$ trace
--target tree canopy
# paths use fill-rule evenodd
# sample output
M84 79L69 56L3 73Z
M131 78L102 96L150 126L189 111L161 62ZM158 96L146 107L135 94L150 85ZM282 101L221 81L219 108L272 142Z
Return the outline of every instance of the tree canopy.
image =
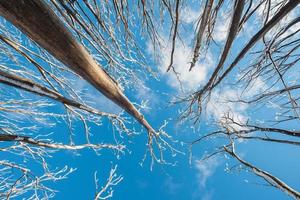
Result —
M263 142L266 147L276 148L275 143L287 152L291 146L297 148L300 144L299 86L300 34L300 0L208 0L198 1L176 0L126 0L122 1L112 0L18 0L12 1L0 0L0 88L0 155L0 197L8 199L19 197L34 199L47 199L55 196L55 188L48 187L49 183L64 179L75 170L70 165L60 169L49 167L50 157L60 150L78 152L83 149L91 149L99 156L105 148L114 152L107 162L126 156L132 151L145 151L141 164L150 161L150 170L156 165L170 165L176 167L178 155L190 158L190 165L216 158L224 160L233 166L225 168L228 172L246 170L261 178L267 185L275 187L296 199L300 199L299 187L290 183L285 177L280 177L271 171L263 169L256 160L262 159L263 155L257 155L252 161L246 152L256 148ZM95 199L106 199L113 196L113 188L124 179L116 173L117 165L113 165L107 180L100 189L98 177L95 172ZM194 149L204 144L209 143L199 159L195 159ZM129 144L137 137L141 137L144 149L134 148ZM166 107L171 108L172 118L160 119ZM97 129L110 134L96 135ZM193 132L187 136L174 133ZM159 93L150 98L158 89Z

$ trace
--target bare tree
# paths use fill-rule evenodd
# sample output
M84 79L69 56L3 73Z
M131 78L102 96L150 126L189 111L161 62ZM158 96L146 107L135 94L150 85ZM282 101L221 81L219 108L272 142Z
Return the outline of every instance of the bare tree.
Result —
M241 146L247 141L261 141L267 144L277 143L283 145L299 145L299 131L297 127L299 120L299 105L298 78L292 74L298 72L296 68L299 63L299 13L298 6L300 1L236 1L231 7L231 22L227 30L227 37L217 64L206 83L183 101L188 101L188 107L183 113L183 117L189 117L196 123L200 119L203 112L212 101L216 94L222 94L222 89L229 85L236 91L236 95L222 100L222 106L226 103L238 106L246 106L250 112L258 112L262 110L269 113L263 118L257 116L240 118L238 114L230 109L216 121L216 131L207 134L191 143L193 145L203 140L214 140L221 139L227 141L218 146L208 155L204 159L222 154L227 154L258 176L264 179L269 185L280 189L296 199L300 198L298 191L279 178L240 157L239 152L235 151L235 146ZM263 22L258 30L252 35L242 48L236 48L233 52L232 47L235 41L238 41L238 36L243 37L241 30L250 26L246 24L254 15ZM199 41L197 40L193 61L197 58L197 48ZM206 41L212 40L210 30L208 30ZM204 16L209 8L205 4ZM203 35L203 30L199 29L198 34ZM207 21L205 26L214 26ZM219 9L219 5L215 5L215 10Z
M118 114L101 111L95 103L88 98L89 94L76 88L77 81L84 79L109 99L114 102L135 118L142 125L146 128L148 134L147 149L145 156L149 153L153 162L166 163L163 156L165 151L169 149L172 153L179 152L169 144L171 138L161 129L154 130L135 106L123 94L122 88L130 86L134 82L140 81L139 74L151 71L146 67L142 53L136 44L124 14L124 7L115 1L111 4L107 2L85 1L79 3L75 1L49 1L32 0L28 1L0 1L1 28L0 35L1 52L0 81L2 85L0 108L1 131L0 142L5 145L1 149L1 154L14 155L11 160L1 160L1 180L0 193L1 197L8 199L19 196L27 197L33 199L39 198L46 199L54 196L55 190L44 186L45 182L61 180L75 170L67 166L60 170L49 169L47 159L54 152L60 150L70 150L74 151L89 148L97 152L103 149L111 149L117 157L120 153L124 153L126 148L123 134L134 135L139 133L126 127L128 120L122 112ZM100 125L107 119L113 127L113 134L117 131L118 135L113 135L114 143L93 143L93 135L90 131L90 124ZM65 122L69 130L69 141L53 139L51 134L39 132L43 126L52 127L59 121ZM116 168L111 171L108 181L101 190L97 192L95 199L106 199L112 196L112 187L120 182L123 178L115 176ZM74 139L79 133L73 131L77 120L81 120L84 130L84 139L79 143ZM34 162L42 169L42 174L34 171ZM94 52L98 53L97 57L91 56ZM108 15L115 15L114 20ZM102 15L103 10L108 16Z
M8 198L29 193L47 198L54 195L54 191L43 186L43 182L65 178L67 174L74 170L65 168L59 171L51 171L47 166L47 155L60 149L77 150L84 148L90 148L96 151L106 148L113 150L117 154L126 150L124 138L120 136L115 143L94 143L89 128L90 122L99 125L107 119L120 135L133 135L138 132L128 128L128 117L123 113L114 113L104 112L89 98L87 93L77 88L75 82L86 80L92 87L88 86L90 90L96 89L131 115L145 128L148 134L147 149L153 162L166 163L164 156L168 149L173 155L178 151L169 143L173 139L161 129L154 129L143 116L137 107L124 95L124 91L138 82L142 84L141 76L150 74L149 78L155 78L155 74L149 67L138 37L143 34L151 43L156 51L162 47L162 35L169 35L170 51L166 71L174 74L184 90L174 58L177 48L183 40L181 36L184 31L184 10L187 0L155 0L109 1L85 0L81 1L63 0L42 0L14 1L0 0L1 27L0 32L0 81L2 85L0 108L1 133L0 141L6 145L0 152L28 158L42 164L44 174L36 175L30 171L30 166L3 159L0 164L3 168L1 176L2 183L9 179L8 184L0 188L1 195ZM191 38L191 54L187 69L191 74L206 52L220 50L220 55L214 53L216 62L211 68L208 80L178 100L186 107L179 118L196 123L202 122L203 116L218 95L227 87L232 87L236 92L236 96L222 99L222 104L243 105L252 110L266 109L263 105L269 105L270 119L240 119L236 113L228 110L212 122L215 131L207 134L191 143L192 146L205 139L216 140L220 137L226 141L203 159L220 154L227 154L261 177L269 184L282 190L297 199L300 195L297 191L277 177L250 163L240 157L235 149L237 142L251 140L299 146L297 124L299 120L299 79L293 75L299 62L299 0L226 0L201 0L201 5ZM63 121L69 128L69 141L56 141L47 133L40 133L38 127L44 125L51 126L58 121ZM102 189L97 188L95 199L105 199L113 194L104 195L107 188L119 183L122 178L116 176L113 168L107 183ZM224 43L216 40L217 24L225 22L221 15L229 16ZM76 120L80 120L84 128L84 140L77 144L74 139L74 125ZM137 27L141 27L141 33L136 33ZM7 173L12 169L19 173ZM258 87L258 83L263 83L263 87ZM59 108L54 112L52 107Z

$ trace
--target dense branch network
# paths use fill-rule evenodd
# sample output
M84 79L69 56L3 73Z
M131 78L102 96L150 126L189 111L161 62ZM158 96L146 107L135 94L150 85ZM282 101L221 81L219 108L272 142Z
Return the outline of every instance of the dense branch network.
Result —
M264 105L270 105L271 119L239 119L234 112L227 112L213 122L217 130L194 141L192 145L206 139L226 138L228 143L222 145L208 157L224 153L228 154L247 167L270 184L286 192L295 198L299 198L299 193L279 179L271 174L243 160L234 150L235 140L251 140L299 146L299 131L296 125L300 121L299 100L299 78L294 75L300 72L297 68L300 58L299 0L281 0L277 1L265 0L206 0L201 3L189 43L191 50L187 71L193 72L207 52L213 52L215 63L209 67L208 79L180 100L187 107L181 114L181 118L194 122L202 122L203 114L214 100L213 96L221 96L228 85L238 92L237 98L231 96L223 101L229 104L239 104L254 110ZM111 91L98 86L91 74L71 66L75 59L71 54L66 58L62 50L57 51L45 49L37 39L30 39L2 17L0 27L0 81L1 85L0 120L0 140L1 145L0 153L9 154L34 160L41 164L45 174L35 176L29 165L1 159L1 183L7 182L0 190L0 194L8 199L28 192L37 191L30 194L51 198L55 191L42 185L43 182L65 178L74 169L64 168L58 171L51 171L47 166L47 156L56 150L62 149L75 150L90 148L96 151L106 148L112 149L117 154L124 151L126 141L122 135L136 135L137 131L132 130L129 119L123 112L113 113L103 111L89 96L98 89L132 115L147 129L148 135L146 155L150 155L152 161L166 164L165 155L167 150L173 155L180 152L172 146L172 138L162 129L153 129L131 102L120 104L121 100L110 95ZM90 58L88 63L100 71L119 92L143 83L144 77L151 78L156 77L148 62L141 38L145 37L155 49L163 48L162 38L168 34L170 50L166 68L169 74L174 73L182 88L181 75L175 62L176 51L182 41L181 36L185 37L184 10L188 2L184 0L139 0L109 1L87 0L80 1L62 0L50 0L44 1L31 0L31 2L43 2L49 10L55 14L68 32L74 39L73 44ZM102 125L108 122L119 135L112 143L93 143L94 136L90 132L91 124ZM64 122L68 131L68 140L56 141L47 133L38 132L44 126L53 127L58 120ZM119 183L123 179L116 175L113 167L106 185L99 190L96 177L97 193L94 199L105 199L113 195L105 190ZM224 23L224 16L229 19L224 41L219 41L216 35L218 23ZM81 124L84 138L78 144L74 130L78 120ZM8 172L12 169L17 169L18 173L12 174ZM257 89L258 83L263 83L263 87ZM83 79L92 84L94 88L87 84ZM80 81L84 89L78 87ZM0 0L0 6L6 2Z

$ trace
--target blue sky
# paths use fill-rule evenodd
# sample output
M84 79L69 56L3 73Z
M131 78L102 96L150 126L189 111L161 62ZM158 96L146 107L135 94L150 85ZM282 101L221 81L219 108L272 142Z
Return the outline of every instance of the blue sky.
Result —
M66 166L76 169L68 178L48 185L58 191L54 199L93 199L95 192L94 174L97 170L99 185L104 184L111 168L117 164L117 173L124 178L114 189L113 199L124 199L203 200L229 200L272 199L277 200L291 199L288 195L266 184L262 179L255 176L250 171L237 169L230 171L226 170L239 163L233 159L221 154L204 161L200 161L203 156L225 141L209 139L193 146L191 164L189 160L188 145L181 145L192 141L209 132L217 129L215 122L220 120L222 115L229 111L238 119L245 122L247 119L258 120L272 119L275 115L274 107L266 106L262 108L252 107L239 103L230 103L222 101L227 98L234 98L242 92L238 85L232 85L239 75L241 67L231 73L223 85L218 88L212 95L212 101L208 104L199 124L195 126L192 122L179 123L179 110L183 109L184 105L171 103L174 99L198 88L204 84L216 63L221 51L218 45L223 44L226 38L225 32L229 22L226 11L220 15L220 23L216 24L216 30L214 37L216 41L206 54L202 56L192 72L187 71L192 50L193 35L200 8L200 4L191 1L186 4L183 10L182 26L180 28L181 39L177 44L174 57L174 67L181 75L183 91L174 74L165 72L169 62L170 46L168 23L164 26L157 28L161 36L162 47L154 51L151 42L140 33L138 25L134 29L138 41L144 52L149 65L157 73L158 79L154 79L146 73L137 74L142 82L125 84L124 90L129 99L140 104L146 101L146 106L140 108L142 112L154 128L159 129L167 120L168 124L163 129L177 141L172 145L184 153L172 157L170 152L166 152L166 160L173 165L154 163L152 171L149 155L143 163L146 149L147 134L143 128L129 116L125 114L129 122L128 126L136 131L139 135L121 137L116 133L116 137L128 147L122 155L110 150L102 150L97 154L89 149L77 151L56 151L47 159L50 168L54 169ZM243 142L236 144L239 155L248 161L277 176L296 189L300 189L299 175L300 163L298 157L300 149L295 146L268 143L256 141ZM82 80L75 79L71 82L76 89L84 92L93 106L107 112L120 113L121 109L108 100L86 82ZM89 123L93 142L114 142L114 129L107 120L102 120L101 124ZM52 138L59 141L68 141L68 129L65 121L61 118L57 119L53 118L51 127L41 122L39 132L43 134L52 133ZM248 40L251 34L257 32L256 25L261 22L256 22L254 17L247 25L248 29L244 29L234 45L228 60L234 58L238 51ZM80 120L73 120L74 141L84 141L84 129ZM258 79L245 93L252 95L262 90L269 83L262 79ZM63 105L55 104L43 109L48 112L64 113ZM39 98L25 92L15 98L28 97L29 101L33 101ZM7 90L6 95L17 92L0 83L1 90ZM243 66L251 62L251 58L245 58L239 65ZM287 123L288 128L299 128L298 123ZM24 64L36 74L34 67L30 67L26 61L21 59ZM299 13L299 9L290 15L288 21ZM25 45L27 40L21 34L20 41ZM14 32L13 28L3 23L9 31ZM24 123L32 123L30 116ZM299 74L300 70L289 73Z
M268 186L264 186L265 182L255 176L250 172L240 171L242 172L234 171L229 173L225 171L226 167L237 163L222 156L211 159L206 162L202 162L196 161L201 158L205 151L212 149L212 144L208 141L204 141L193 148L193 161L190 166L188 156L179 155L169 161L177 161L177 166L171 166L156 164L151 172L149 159L141 167L140 164L146 147L144 142L145 137L141 135L132 139L132 144L128 145L132 153L127 153L118 160L112 159L114 157L112 153L108 151L104 151L101 156L97 156L93 151L88 150L80 151L80 155L76 156L71 152L58 152L51 161L56 166L64 166L66 164L78 169L67 179L54 184L59 191L56 196L56 199L83 199L92 198L95 191L93 175L97 170L101 181L107 176L110 167L116 164L118 165L118 173L122 175L124 179L115 189L113 199L176 199L180 200L189 199L257 199L290 199L287 195L280 191ZM299 177L295 176L298 172L300 166L300 162L293 160L299 153L299 149L292 147L287 148L280 145L266 145L262 142L251 142L241 148L239 151L246 155L248 160L274 173L291 184L299 187ZM168 124L167 131L175 137L187 142L197 137L197 131L195 134L191 129L185 128L177 128L176 119ZM148 119L153 123L155 127L159 126L161 121L172 116L176 113L173 108L167 109L162 105L157 109L152 109L151 114L147 114ZM204 132L207 130L205 126L200 130ZM95 133L102 130L95 127ZM160 87L164 83L158 82Z

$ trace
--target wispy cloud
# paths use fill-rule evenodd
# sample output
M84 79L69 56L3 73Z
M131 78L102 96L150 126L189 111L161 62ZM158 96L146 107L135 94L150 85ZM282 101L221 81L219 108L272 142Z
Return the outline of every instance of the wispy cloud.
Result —
M215 172L218 167L221 163L216 157L211 157L211 158L204 160L199 159L195 161L195 167L197 171L197 177L199 184L200 188L205 188L208 178L210 178Z
M206 110L207 117L215 120L224 125L225 124L230 125L226 128L229 128L229 126L237 131L240 127L235 124L231 124L227 121L224 121L226 116L230 116L235 122L244 123L248 120L247 109L249 108L249 104L245 104L237 100L244 98L243 99L255 96L265 90L267 87L266 83L261 79L257 78L248 85L247 89L243 90L233 87L228 87L213 91L211 95L210 100L207 105Z
M198 7L199 6L197 6L193 8L189 6L188 6L183 9L182 8L181 15L181 21L184 23L190 24L191 23L195 23L199 17L202 12Z
M220 42L221 42L225 41L230 23L230 15L227 13L222 11L219 16L219 18L216 23L215 25L215 29L213 33L213 37L215 41Z
M91 85L86 81L80 78L76 77L77 78L74 82L73 88L81 94L83 94L80 96L83 96L85 101L87 101L88 104L102 111L112 113L120 113L122 110L122 108L121 108L98 91Z
M162 40L162 44L165 46L156 50L160 52L154 52L150 44L149 48L151 55L156 55L156 54L160 55L160 59L158 62L158 69L161 75L167 79L167 84L173 88L179 91L183 88L185 91L189 91L194 90L204 83L205 79L207 78L207 74L208 70L213 64L212 54L208 53L205 55L205 59L202 57L191 72L189 71L190 63L192 59L192 55L193 49L189 47L187 43L182 42L178 42L175 49L173 66L178 74L178 78L172 71L166 72L168 65L169 67L170 61L171 43L166 43L167 40Z
M183 183L179 183L175 181L172 177L167 177L164 182L163 185L163 186L168 193L172 195L173 195L177 194L182 187L184 187Z
M267 11L269 16L268 20L271 20L272 18L278 11L278 10L282 7L277 5L283 4L282 5L286 3L286 1L280 0L273 0L269 2L270 4L270 10L269 10L264 6L260 6L255 14L258 19L257 21L261 23L264 21L262 20L260 20L265 18ZM266 38L272 38L277 31L285 25L286 25L294 19L299 16L300 8L299 4L298 6L289 13L281 20L266 34ZM291 26L283 35L279 36L282 37L282 38L294 32L298 29L298 26ZM259 1L255 2L258 3L259 3Z
M149 112L152 110L157 108L157 104L158 106L161 102L160 101L160 97L153 89L148 87L144 82L140 81L135 85L134 84L135 95L134 95L137 100L138 100L140 104L139 108L143 110L143 112Z
M228 124L228 122L225 123L225 117L228 115L233 118L236 122L240 122L241 123L246 122L247 119L246 114L246 110L249 106L245 104L240 102L234 102L239 99L240 95L238 90L231 88L226 88L222 90L217 90L212 93L209 101L206 108L206 113L208 118L213 119L218 122L222 124ZM239 127L235 127L233 128L237 128Z
M202 195L201 200L213 200L213 193L214 195L213 191L210 191L206 192Z

